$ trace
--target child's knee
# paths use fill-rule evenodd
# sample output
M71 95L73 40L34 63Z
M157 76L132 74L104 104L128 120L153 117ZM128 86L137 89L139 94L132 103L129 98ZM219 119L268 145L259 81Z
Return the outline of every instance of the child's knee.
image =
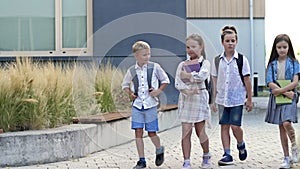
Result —
M154 137L157 136L156 132L148 132L148 136L150 137Z
M237 125L232 125L230 126L233 131L240 131L241 129L241 127Z
M135 129L135 134L136 138L142 138L143 134L143 129L142 128L139 128Z

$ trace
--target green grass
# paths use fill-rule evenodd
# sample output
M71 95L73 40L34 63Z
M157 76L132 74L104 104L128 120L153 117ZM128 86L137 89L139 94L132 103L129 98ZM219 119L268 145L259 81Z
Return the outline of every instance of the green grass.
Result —
M258 97L269 97L270 93L270 92L265 90L263 91L259 91L258 93Z

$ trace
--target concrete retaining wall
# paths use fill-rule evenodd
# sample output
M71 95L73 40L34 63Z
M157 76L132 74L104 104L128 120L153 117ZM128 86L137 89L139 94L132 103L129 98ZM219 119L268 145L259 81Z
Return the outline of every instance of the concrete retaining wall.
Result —
M0 167L11 166L20 166L37 164L55 162L65 160L72 158L77 158L85 156L89 154L131 141L134 139L134 132L130 129L131 123L131 118L106 123L92 124L74 124L54 129L34 131L13 132L0 134ZM168 111L159 112L159 126L161 131L177 126L180 124L177 119L177 109Z

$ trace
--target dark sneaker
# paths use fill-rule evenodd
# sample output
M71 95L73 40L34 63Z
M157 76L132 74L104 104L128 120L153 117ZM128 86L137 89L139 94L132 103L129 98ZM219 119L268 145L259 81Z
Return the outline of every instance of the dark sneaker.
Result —
M245 147L245 143L241 146L237 146L237 148L239 151L239 159L242 161L246 159L247 157L247 151Z
M159 166L163 164L164 160L164 146L161 146L160 148L156 150L156 157L155 162L156 166Z
M140 161L138 161L136 166L132 168L135 169L139 169L146 168L146 162Z
M218 161L218 165L222 166L226 165L230 165L234 164L233 161L233 159L231 155L225 153L222 158L222 159Z

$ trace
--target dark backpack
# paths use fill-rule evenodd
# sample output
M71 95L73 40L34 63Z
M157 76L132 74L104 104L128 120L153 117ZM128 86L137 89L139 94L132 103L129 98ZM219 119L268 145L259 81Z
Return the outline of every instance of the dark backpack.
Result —
M208 103L211 104L212 102L213 87L213 84L212 77L210 74L210 78L208 82L208 79L205 80L204 83L205 81L206 90L208 91L209 97ZM202 66L204 60L201 62L199 62L200 66L200 70Z
M243 55L239 53L238 54L238 58L236 62L237 62L238 69L240 77L244 86L245 86L244 79L244 77L242 73L243 63ZM215 57L215 65L217 73L218 74L219 65L220 59L220 55L219 55Z
M136 75L135 65L134 65L130 67L130 71L133 78L132 80L134 87L135 93L134 93L137 97L138 95L138 88L139 84L137 74ZM154 67L154 63L153 62L149 62L147 65L147 80L149 89L152 88L151 84L153 71Z
M213 103L212 102L213 87L213 83L212 76L210 76L209 82L207 78L205 81L205 85L209 95L209 104ZM245 85L244 80L243 73L242 75L243 61L243 55L239 53L238 52L238 56L239 56L237 60L237 63L240 76L243 83L243 85ZM220 55L219 55L215 57L215 65L217 73L218 73L220 59ZM198 63L200 64L200 65L200 69L203 63L203 61Z

